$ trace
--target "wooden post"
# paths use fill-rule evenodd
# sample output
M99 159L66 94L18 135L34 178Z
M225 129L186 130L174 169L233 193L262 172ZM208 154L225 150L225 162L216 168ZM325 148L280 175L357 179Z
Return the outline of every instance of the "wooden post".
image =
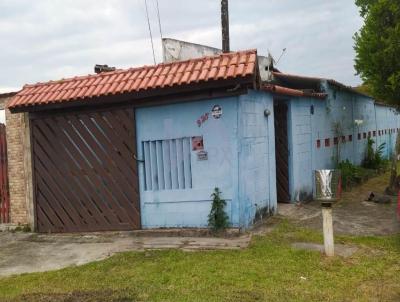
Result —
M222 49L223 53L226 53L230 51L229 32L229 21L228 4L228 0L221 0L221 15L222 35Z
M323 228L324 244L325 252L326 256L330 256L328 257L334 256L334 246L333 227L332 210L331 205L324 205L322 206Z

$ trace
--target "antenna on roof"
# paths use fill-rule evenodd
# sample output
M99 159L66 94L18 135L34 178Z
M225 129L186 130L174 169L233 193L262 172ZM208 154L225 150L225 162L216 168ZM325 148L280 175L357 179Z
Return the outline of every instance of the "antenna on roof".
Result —
M283 47L282 52L280 56L276 62L276 64L278 64L281 58L282 58L286 51L286 48L284 48Z
M156 64L155 54L153 40L151 28L149 17L148 9L147 0L144 0L146 12L146 14L148 26L150 36L151 44L152 49L153 57L154 64Z
M163 37L162 32L162 28L161 21L160 17L159 4L158 0L155 0L157 15L159 27L159 30L161 39L161 41Z

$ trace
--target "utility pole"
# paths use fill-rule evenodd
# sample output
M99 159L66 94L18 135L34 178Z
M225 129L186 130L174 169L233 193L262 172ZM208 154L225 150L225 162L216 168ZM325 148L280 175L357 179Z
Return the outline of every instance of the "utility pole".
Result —
M225 53L230 52L229 31L229 19L228 4L228 0L221 0L221 15L222 35L222 49L223 53Z

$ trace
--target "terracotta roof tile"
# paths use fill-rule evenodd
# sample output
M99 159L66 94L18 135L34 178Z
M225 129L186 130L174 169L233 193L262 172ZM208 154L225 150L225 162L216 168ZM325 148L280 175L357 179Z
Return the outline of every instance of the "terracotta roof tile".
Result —
M140 90L147 90L165 87L179 86L220 79L235 78L245 77L256 73L256 60L257 55L256 50L248 50L244 51L227 53L211 57L207 57L152 66L145 66L138 68L133 68L92 75L76 77L43 83L39 83L32 85L25 85L24 88L13 97L8 104L8 108L12 109L17 108L42 105L59 102L69 102L88 99L95 97L113 94L130 93L138 92Z
M327 93L312 92L308 92L296 89L289 88L277 85L271 84L262 84L261 86L261 90L272 92L283 95L293 96L304 97L311 97L315 98L324 99L327 97Z

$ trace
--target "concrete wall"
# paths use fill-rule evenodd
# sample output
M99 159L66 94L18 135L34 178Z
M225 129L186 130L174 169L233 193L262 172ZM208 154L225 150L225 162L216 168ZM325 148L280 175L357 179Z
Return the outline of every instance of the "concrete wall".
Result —
M203 161L197 160L197 152L192 150L191 155L192 189L145 190L146 175L146 163L141 163L139 171L142 221L143 228L162 227L206 227L208 214L211 208L211 193L215 187L219 187L227 204L226 209L233 227L247 227L257 219L276 211L275 156L274 143L273 108L272 96L266 93L252 91L248 94L236 97L136 109L138 157L143 159L145 151L144 142L157 140L159 141L184 137L203 136L204 150L208 152L208 159ZM223 115L218 119L213 118L209 112L217 104L222 107ZM209 116L199 128L197 120L207 112ZM264 109L269 109L272 114L268 118L264 116Z
M200 58L206 56L213 56L222 53L220 49L207 46L174 39L166 38L162 38L163 62L165 63L191 59L196 58Z
M381 144L385 144L384 153L385 156L389 157L395 148L397 134L400 128L400 116L398 112L393 108L376 104L375 106L377 121L378 121L377 125L378 133L376 138L377 146ZM395 131L392 130L395 129ZM380 130L380 136L379 134Z
M310 192L312 192L312 171L310 168L312 164L312 121L310 113L311 100L299 98L288 103L288 121L289 167L289 183L291 199L297 201L310 199Z
M222 53L222 50L217 48L179 40L167 38L162 38L163 60L164 64L165 63L204 57L205 56L212 56L217 55ZM273 65L273 58L270 56L262 56L258 55L258 63L260 76L263 81L271 80L272 76L270 72L268 67Z
M240 211L241 215L240 220L242 226L247 226L251 224L256 220L275 212L277 206L276 189L275 148L273 105L273 99L270 94L251 90L250 94L239 96L239 189ZM263 114L267 108L272 114L267 117Z
M143 228L162 227L207 227L207 218L211 208L211 194L216 186L222 191L222 196L227 202L227 212L233 226L239 226L239 204L237 188L238 184L238 164L237 115L238 97L227 98L136 109L138 157L142 159L145 155L143 146L145 141L166 140L186 137L203 136L204 148L209 158L205 160L198 160L196 151L191 150L190 155L192 182L192 187L185 189L151 190L145 190L146 163L139 163L139 171L142 224ZM218 119L212 118L211 111L215 104L222 107L222 116ZM200 118L208 113L208 118L198 124Z
M340 161L347 160L359 166L364 158L368 136L376 141L375 147L385 142L384 156L388 157L394 149L397 132L400 125L400 115L391 107L376 105L371 98L347 91L337 89L325 83L325 89L329 95L325 101L313 98L289 98L289 138L290 157L289 161L290 171L290 187L292 200L299 201L308 199L313 193L314 176L313 171L317 169L334 168L337 156ZM334 125L339 125L339 132L335 131ZM359 125L355 124L356 119L363 122ZM314 113L310 114L313 107Z

